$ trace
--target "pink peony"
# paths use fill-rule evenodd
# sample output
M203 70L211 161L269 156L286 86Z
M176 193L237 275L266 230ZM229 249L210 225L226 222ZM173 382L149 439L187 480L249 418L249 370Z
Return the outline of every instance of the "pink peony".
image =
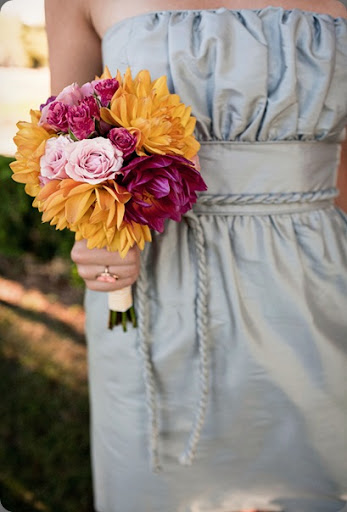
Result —
M69 130L73 133L74 137L80 140L85 139L95 132L95 120L91 117L90 110L87 104L82 102L79 106L71 106L68 111L67 116Z
M97 184L109 179L113 179L119 174L123 163L122 152L115 148L109 140L101 137L97 137L92 139L86 139L76 142L69 147L68 162L66 165L66 172L68 176L76 181L85 182L92 184Z
M123 157L125 158L134 152L137 143L137 139L136 135L131 134L127 129L123 128L112 128L107 135L110 140L114 145L116 147L123 152Z
M191 209L197 198L196 191L202 191L208 189L200 174L194 167L192 162L180 156L168 155L154 155L150 156L134 158L127 166L123 167L123 176L122 183L132 195L132 199L127 204L124 220L133 221L146 225L160 232L163 232L165 219L170 218L176 221L180 221L182 215Z
M40 184L45 185L49 180L58 179L60 180L68 177L65 171L65 166L67 162L67 152L64 150L73 143L68 137L60 135L60 136L51 138L46 141L45 152L40 161Z
M114 94L117 90L119 86L119 82L114 78L110 79L105 79L94 82L94 86L95 92L99 95L101 102L102 106L107 106L111 100Z

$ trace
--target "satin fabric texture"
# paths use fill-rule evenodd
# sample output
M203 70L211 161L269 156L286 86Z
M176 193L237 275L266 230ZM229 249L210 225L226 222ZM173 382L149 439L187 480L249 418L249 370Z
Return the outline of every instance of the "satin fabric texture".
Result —
M145 334L134 329L107 331L107 294L87 291L86 300L90 388L92 456L95 505L97 512L229 512L247 508L291 512L343 512L347 500L346 365L347 319L347 216L334 207L336 174L347 115L347 20L303 11L269 7L261 10L213 10L152 12L121 21L109 29L103 40L103 58L113 74L129 67L134 75L141 69L149 69L154 80L165 73L171 92L176 92L197 118L196 135L201 143L200 158L201 172L209 187L180 223L167 222L164 234L155 234L142 255L140 280L135 292L135 307L145 310L148 323ZM194 461L186 468L178 460L187 445L201 390L201 379L208 383L206 413ZM157 445L162 470L155 474L151 468L151 409L141 344L146 344L152 365L158 427ZM200 327L198 298L203 297L207 305L206 321ZM201 342L207 347L202 373Z

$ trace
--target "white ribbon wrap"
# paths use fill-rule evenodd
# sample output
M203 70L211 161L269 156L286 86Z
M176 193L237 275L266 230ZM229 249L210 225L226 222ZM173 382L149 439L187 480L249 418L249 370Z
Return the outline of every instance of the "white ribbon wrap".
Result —
M133 287L129 286L122 289L113 291L108 293L108 303L110 311L122 312L126 312L133 304L132 292L132 288Z

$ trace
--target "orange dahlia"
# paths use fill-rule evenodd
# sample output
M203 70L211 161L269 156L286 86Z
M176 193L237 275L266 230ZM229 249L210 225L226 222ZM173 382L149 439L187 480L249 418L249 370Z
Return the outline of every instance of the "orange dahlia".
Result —
M118 70L116 77L119 83L119 87L113 96L109 108L103 107L100 112L103 120L111 125L124 127L131 133L136 134L138 139L136 151L139 156L143 156L149 153L162 155L167 154L183 156L188 159L192 159L198 152L200 145L193 136L196 120L191 114L191 108L184 105L177 94L170 94L165 75L152 82L149 71L145 70L140 71L133 80L129 67L123 78ZM107 69L102 78L109 77L110 73Z

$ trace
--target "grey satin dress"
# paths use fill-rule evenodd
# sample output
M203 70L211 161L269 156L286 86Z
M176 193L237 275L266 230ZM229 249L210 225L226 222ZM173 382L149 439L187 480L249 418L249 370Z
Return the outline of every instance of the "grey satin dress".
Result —
M124 333L120 327L107 331L107 294L88 291L86 298L91 407L92 460L96 511L101 512L232 512L247 508L291 512L341 512L347 510L347 423L346 382L347 306L347 216L334 206L336 174L347 115L347 21L327 15L270 7L259 10L233 10L163 11L136 16L114 25L103 39L103 57L111 72L149 69L153 79L167 74L170 90L179 94L183 102L191 106L197 119L196 135L201 143L200 165L209 189L180 223L169 221L163 234L155 234L142 255L141 274L134 291L139 327Z

